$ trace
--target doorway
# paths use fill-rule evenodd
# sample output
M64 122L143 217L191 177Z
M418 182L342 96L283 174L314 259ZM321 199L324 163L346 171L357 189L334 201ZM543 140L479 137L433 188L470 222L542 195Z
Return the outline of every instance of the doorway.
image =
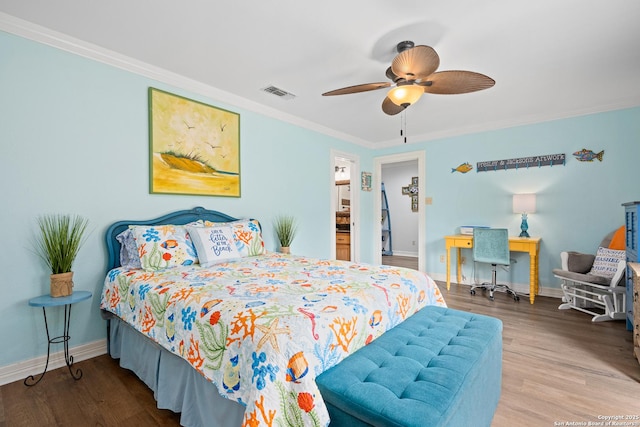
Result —
M401 202L406 204L403 210L412 211L406 216L417 221L417 226L410 230L411 236L393 232L393 224L391 233L395 248L401 247L400 251L394 250L392 256L402 256L417 257L417 269L424 272L426 268L426 258L424 246L425 218L423 201L425 197L425 166L424 151L419 151L379 157L374 159L374 168L373 185L378 194L374 199L374 212L382 212L384 196L382 192L383 176L383 170L388 171L406 166L411 172L410 180L403 187L411 187L411 178L417 178L417 188L407 192L412 193L417 190L417 194L399 194ZM383 232L383 227L376 223L374 227L374 241L376 245L374 262L379 264L387 263L383 256L383 243L383 233L388 236L388 232ZM402 245L398 246L400 241L398 237L402 238ZM390 216L393 220L393 212L389 211ZM398 195L394 193L394 199L398 199ZM389 205L389 210L393 209L393 205ZM399 259L402 263L408 260ZM402 202L402 196L407 200ZM399 205L395 202L397 211ZM397 188L390 190L396 192ZM386 176L391 176L388 172Z
M383 186L382 205L383 216L386 220L382 226L382 264L387 265L413 268L418 270L418 225L419 215L417 211L417 203L418 163L416 159L407 161L381 164L381 181Z
M359 186L359 157L353 154L335 150L331 150L331 173L330 171L332 194L330 208L331 219L330 223L331 227L330 233L331 258L357 262L360 258L360 252L358 243L359 194L356 190Z

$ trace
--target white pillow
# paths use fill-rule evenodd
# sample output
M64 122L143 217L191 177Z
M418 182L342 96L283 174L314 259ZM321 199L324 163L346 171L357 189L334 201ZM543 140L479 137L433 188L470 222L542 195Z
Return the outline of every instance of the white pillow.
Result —
M234 239L234 233L231 227L227 226L203 227L194 227L188 226L187 229L197 252L199 261L204 268L219 263L241 258Z
M625 260L626 254L624 250L617 250L601 247L599 247L592 267L589 273L590 274L607 278L611 280L617 271L619 260Z

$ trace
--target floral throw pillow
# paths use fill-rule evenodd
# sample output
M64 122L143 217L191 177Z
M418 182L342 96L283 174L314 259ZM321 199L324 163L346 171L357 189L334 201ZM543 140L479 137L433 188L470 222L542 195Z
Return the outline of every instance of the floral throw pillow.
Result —
M189 235L185 227L176 225L158 225L156 226L130 226L135 239L142 268L148 271L157 271L181 265L185 266L198 263L197 253Z

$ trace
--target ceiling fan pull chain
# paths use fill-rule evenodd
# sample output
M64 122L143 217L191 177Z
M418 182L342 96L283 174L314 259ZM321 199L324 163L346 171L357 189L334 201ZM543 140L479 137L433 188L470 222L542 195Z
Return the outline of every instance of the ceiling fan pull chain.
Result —
M404 111L403 115L404 115L403 119L404 123L404 142L406 145L407 141L407 137L406 122L406 111Z
M402 111L400 118L401 118L401 126L400 133L401 137L403 137L405 145L407 143L406 130L406 111Z

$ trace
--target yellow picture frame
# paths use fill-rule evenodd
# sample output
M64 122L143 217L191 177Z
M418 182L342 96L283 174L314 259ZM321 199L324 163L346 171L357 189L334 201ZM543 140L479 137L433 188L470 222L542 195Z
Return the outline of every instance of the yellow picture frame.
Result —
M240 115L236 113L208 105L201 102L150 87L149 94L150 193L192 195L240 197L241 193L240 176Z

